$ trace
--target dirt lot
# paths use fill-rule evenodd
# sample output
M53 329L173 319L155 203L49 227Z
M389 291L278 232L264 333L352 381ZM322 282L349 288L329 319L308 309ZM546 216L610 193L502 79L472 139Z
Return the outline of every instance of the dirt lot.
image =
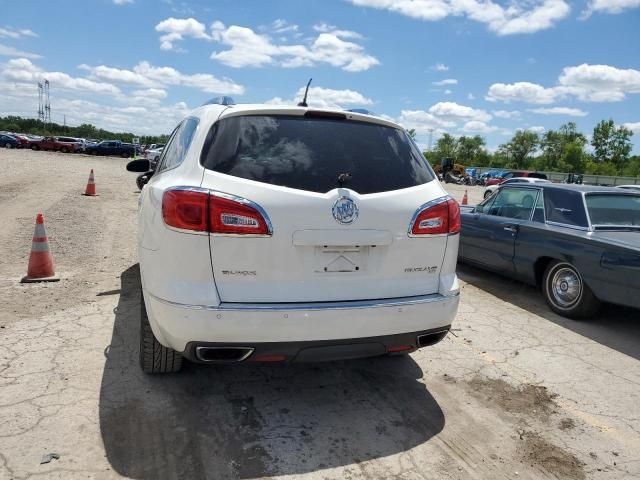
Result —
M137 194L133 175L124 171L125 160L24 151L0 150L0 300L0 479L166 478L453 479L584 479L640 478L640 316L637 311L608 307L599 317L587 322L569 321L549 312L535 289L464 266L458 270L463 283L460 311L451 334L440 344L407 357L309 365L214 367L188 365L180 375L155 377L144 376L137 366L139 279L135 248ZM42 210L61 282L45 284L19 284L26 270L35 215ZM95 169L98 197L82 197L90 167ZM469 188L470 204L482 198L481 188ZM465 188L446 186L460 200ZM60 457L42 465L43 456L53 453Z

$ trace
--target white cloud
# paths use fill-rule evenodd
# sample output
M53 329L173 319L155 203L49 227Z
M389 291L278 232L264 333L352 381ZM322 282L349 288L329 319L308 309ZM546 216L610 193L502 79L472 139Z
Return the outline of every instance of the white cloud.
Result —
M497 110L493 110L495 111L492 111L493 115L499 118L503 118L507 119L516 118L520 116L520 112L518 111Z
M295 24L289 24L286 20L282 19L276 19L270 26L270 30L276 33L287 33L296 32L299 30L299 26Z
M293 68L305 66L312 66L318 63L325 63L352 72L364 71L380 63L376 58L366 53L361 45L343 39L353 37L343 31L321 32L315 39L308 44L276 44L269 36L256 33L250 28L234 25L226 27L220 22L215 22L212 26L212 38L222 44L231 47L227 50L212 52L211 58L234 68L251 67L261 67L267 65L277 65L287 68Z
M441 119L428 112L420 110L402 110L397 122L407 129L415 129L417 133L422 134L427 133L431 131L442 132L447 128L452 128L456 126L456 122Z
M534 113L544 115L560 115L582 117L587 116L588 112L575 108L563 107L554 107L550 108L542 108L530 109L527 111Z
M356 5L387 10L425 21L438 21L450 16L463 16L467 18L487 25L490 30L500 35L506 35L535 32L553 27L556 22L566 17L570 11L569 3L564 0L515 0L507 5L503 6L490 0L349 0Z
M583 64L578 66L566 67L559 78L559 83L567 92L577 96L580 100L596 102L618 101L623 100L628 93L640 93L640 71L632 69L621 69L607 65L595 65Z
M450 68L446 65L441 63L437 63L430 68L433 70L442 72L450 70L448 69Z
M192 18L183 19L179 19L171 17L159 22L155 27L156 32L165 33L160 38L160 48L163 50L176 50L175 42L183 40L186 37L208 40L213 39L206 32L206 28L204 24Z
M498 83L491 85L485 99L489 101L500 101L508 103L512 101L539 104L549 104L566 97L574 97L581 101L596 102L612 102L624 100L627 94L640 93L640 71L632 69L622 69L607 65L597 65L584 64L576 66L565 67L558 80L558 85L551 87L545 87L541 85L528 82L518 82L511 84Z
M444 79L444 80L432 82L432 85L437 86L453 85L457 85L458 84L458 80L456 79Z
M501 101L507 103L513 101L517 101L529 103L544 104L549 104L554 102L557 96L557 92L552 88L546 88L540 85L528 82L517 82L512 84L498 83L491 85L485 99L489 101Z
M10 60L1 67L0 74L5 79L11 82L34 85L39 81L45 78L49 80L53 88L94 93L117 95L121 93L119 88L109 83L98 82L84 78L74 77L62 72L58 72L46 71L35 65L26 58L18 58Z
M131 93L135 96L152 100L158 100L166 98L167 94L166 90L157 88L147 88L149 89L136 90Z
M134 0L113 0L113 3L116 5L121 5L130 4L134 3Z
M443 92L445 95L449 95L453 93L452 90L448 89L447 89Z
M492 116L483 110L471 108L471 107L460 105L454 102L439 102L429 108L428 112L438 118L442 120L454 122L468 120L466 121L473 120L484 122L491 120Z
M0 28L0 38L7 38L18 39L24 37L37 37L38 35L30 29L17 29L7 26L4 28Z
M468 93L467 98L469 100L475 100L475 96L471 93Z
M246 91L244 87L227 78L220 79L210 74L201 73L191 74L184 74L172 67L157 67L146 61L141 61L132 70L122 69L103 65L94 67L83 64L78 67L90 72L90 78L105 80L115 83L121 83L149 88L168 86L184 86L198 89L204 92L210 93L240 95Z
M488 125L484 122L473 120L475 121L470 121L465 124L462 129L464 132L475 133L490 133L498 129L497 127Z
M588 5L586 10L581 15L580 19L586 19L594 13L600 13L619 14L625 10L640 7L640 0L591 0Z
M518 128L517 131L529 131L534 133L541 134L545 132L546 130L544 126L531 126L533 127L529 127L522 129L523 128Z
M307 100L309 106L317 108L344 108L348 106L368 106L374 103L371 99L356 91L347 89L343 90L338 90L320 87L310 87ZM266 102L267 104L282 105L295 105L302 100L306 87L301 87L295 94L293 99L288 100L276 97Z
M343 30L333 25L329 25L325 23L321 23L313 26L313 29L318 32L325 33L331 33L340 37L345 38L361 39L363 37L359 33L349 30Z
M32 59L37 59L42 57L41 55L34 53L23 51L7 45L0 44L0 56L18 57L22 57Z
M640 135L640 122L628 122L623 124L623 126L634 132L635 135Z

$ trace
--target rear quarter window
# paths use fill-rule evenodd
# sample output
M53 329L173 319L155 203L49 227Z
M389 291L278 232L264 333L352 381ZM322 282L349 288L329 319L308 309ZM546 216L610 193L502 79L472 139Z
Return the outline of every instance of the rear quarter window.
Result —
M545 189L544 194L544 202L545 214L547 221L573 226L588 227L588 223L583 200L582 194L576 191Z
M429 182L434 179L434 175L424 158L403 130L378 124L331 118L269 115L231 116L216 123L208 134L200 159L204 167L217 172L274 185L321 193L325 193L337 187L339 174L348 173L352 176L343 186L363 194L377 193L411 187Z

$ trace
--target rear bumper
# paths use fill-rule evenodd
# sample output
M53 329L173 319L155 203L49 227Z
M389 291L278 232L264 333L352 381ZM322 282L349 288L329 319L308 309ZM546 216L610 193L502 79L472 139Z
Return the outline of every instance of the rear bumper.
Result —
M151 327L159 342L166 346L189 355L188 345L204 344L227 345L237 344L248 345L271 343L328 342L349 340L352 344L357 339L363 339L408 334L415 345L417 332L430 332L449 328L457 312L459 300L459 295L445 296L438 294L380 300L299 304L238 304L224 303L217 306L187 305L166 301L152 295L145 291L144 296Z

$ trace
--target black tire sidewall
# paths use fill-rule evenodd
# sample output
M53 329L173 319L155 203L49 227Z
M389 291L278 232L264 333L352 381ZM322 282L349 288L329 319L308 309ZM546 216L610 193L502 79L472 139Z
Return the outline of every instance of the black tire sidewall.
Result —
M592 312L586 311L586 298L588 287L585 283L583 278L579 271L575 266L568 262L562 261L554 261L548 265L544 273L542 285L543 294L547 303L554 312L566 317L575 318L580 318ZM580 295L577 301L569 308L558 305L551 291L551 287L550 283L554 274L561 268L567 268L572 270L579 279L581 287Z

